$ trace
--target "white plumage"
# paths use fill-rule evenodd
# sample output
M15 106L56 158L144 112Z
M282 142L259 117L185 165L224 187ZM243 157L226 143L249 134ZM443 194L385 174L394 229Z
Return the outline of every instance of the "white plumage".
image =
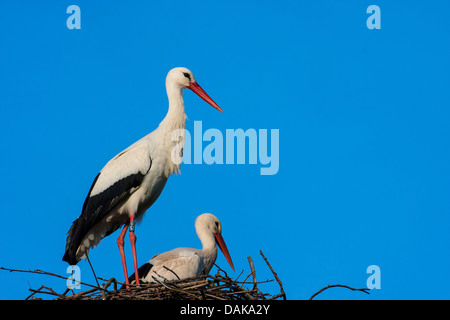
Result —
M183 247L159 254L155 256L139 268L139 277L146 282L153 282L169 280L185 279L208 274L215 262L217 257L217 243L225 256L234 272L234 267L226 245L221 235L222 227L218 218L209 213L205 213L197 217L195 224L195 228L198 236L202 244L202 249L187 248ZM136 279L134 273L130 278L130 283Z
M180 163L172 160L172 150L176 147L184 146L184 141L174 140L172 136L175 130L181 130L184 134L186 117L182 93L182 89L190 89L219 111L223 112L221 108L215 103L197 83L191 71L185 68L175 68L170 70L166 78L166 88L169 101L169 109L166 116L155 130L112 158L99 173L93 183L83 206L82 213L74 222L69 230L66 243L66 249L63 259L72 265L87 257L90 248L94 247L104 238L122 226L124 227L117 241L121 256L126 282L128 277L123 246L124 236L130 226L129 233L135 270L137 274L137 262L135 245L136 239L134 232L135 223L141 220L146 210L156 201L163 189L170 175L179 171Z

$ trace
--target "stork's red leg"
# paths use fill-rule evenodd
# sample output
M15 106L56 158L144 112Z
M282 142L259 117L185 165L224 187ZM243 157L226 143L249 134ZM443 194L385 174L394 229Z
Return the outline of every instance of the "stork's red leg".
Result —
M136 246L136 241L137 239L134 230L135 229L134 214L130 214L130 230L129 235L131 246L133 257L134 266L135 274L135 283L139 285L140 284L139 280L138 267L137 259Z
M121 257L124 273L125 279L125 283L129 285L129 281L126 263L124 248L124 238L126 233L129 226L129 222L127 222L124 226L118 238L117 237L117 242L119 249ZM127 289L129 289L129 286L126 286Z

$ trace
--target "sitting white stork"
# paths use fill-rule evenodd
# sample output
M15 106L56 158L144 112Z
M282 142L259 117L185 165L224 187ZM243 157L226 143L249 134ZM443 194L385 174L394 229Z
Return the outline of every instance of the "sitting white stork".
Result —
M179 164L173 162L172 155L172 149L180 145L180 141L173 141L172 134L175 130L185 130L186 115L182 93L182 89L190 89L212 106L223 113L222 110L197 83L191 71L181 67L170 70L166 78L166 87L169 103L169 108L167 114L157 129L141 139L111 159L103 168L94 180L83 206L81 215L74 221L68 232L65 253L62 259L72 265L77 264L82 258L86 259L90 248L96 246L101 240L122 226L125 226L117 239L126 282L128 278L124 249L124 238L128 228L132 251L135 273L138 274L138 269L136 249L135 223L141 220L146 210L156 201L163 189L170 174L179 172Z
M218 252L216 242L233 270L234 272L234 266L226 245L221 234L222 230L221 223L217 217L209 213L205 213L197 217L195 224L196 232L202 244L203 249L185 248L183 247L159 254L155 256L139 268L139 278L145 282L162 282L168 280L181 280L203 275L208 275L216 260ZM136 279L135 273L129 278L129 283L133 283Z

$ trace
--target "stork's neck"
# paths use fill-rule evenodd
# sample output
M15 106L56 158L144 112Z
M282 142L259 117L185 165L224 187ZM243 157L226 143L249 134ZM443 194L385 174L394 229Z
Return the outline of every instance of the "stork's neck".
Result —
M169 109L166 116L160 124L160 125L166 129L170 132L176 129L184 129L186 125L186 117L183 96L182 88L174 82L168 81L166 83L166 87L169 103Z
M214 235L208 228L207 230L197 231L197 233L202 243L203 247L201 251L202 253L202 257L204 265L204 271L207 275L215 263L217 256L218 252L216 244Z
M196 231L199 238L202 244L202 250L205 251L217 250L214 234L212 232L206 225L199 225L201 226L196 226Z
M218 252L217 248L214 234L206 224L196 222L195 228L198 236L202 244L201 256L203 260L204 266L204 271L207 275L215 263L217 256Z
M169 103L169 109L165 117L157 129L154 134L158 135L159 139L157 140L160 148L167 151L167 157L171 159L172 161L166 161L165 166L164 173L166 177L174 173L178 173L180 170L180 162L176 161L173 161L173 148L177 146L176 152L178 152L181 156L184 145L184 139L186 123L186 117L184 109L184 103L182 95L182 88L175 83L166 80L166 87Z

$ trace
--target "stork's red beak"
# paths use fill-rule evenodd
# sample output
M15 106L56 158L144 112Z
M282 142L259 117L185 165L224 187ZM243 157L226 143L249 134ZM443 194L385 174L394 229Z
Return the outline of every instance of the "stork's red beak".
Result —
M216 233L215 235L216 241L219 246L219 247L230 265L233 271L235 271L233 263L231 257L229 253L226 245L220 233Z
M213 100L201 87L197 82L191 82L188 88L192 90L194 92L205 101L216 109L223 113L223 111Z

